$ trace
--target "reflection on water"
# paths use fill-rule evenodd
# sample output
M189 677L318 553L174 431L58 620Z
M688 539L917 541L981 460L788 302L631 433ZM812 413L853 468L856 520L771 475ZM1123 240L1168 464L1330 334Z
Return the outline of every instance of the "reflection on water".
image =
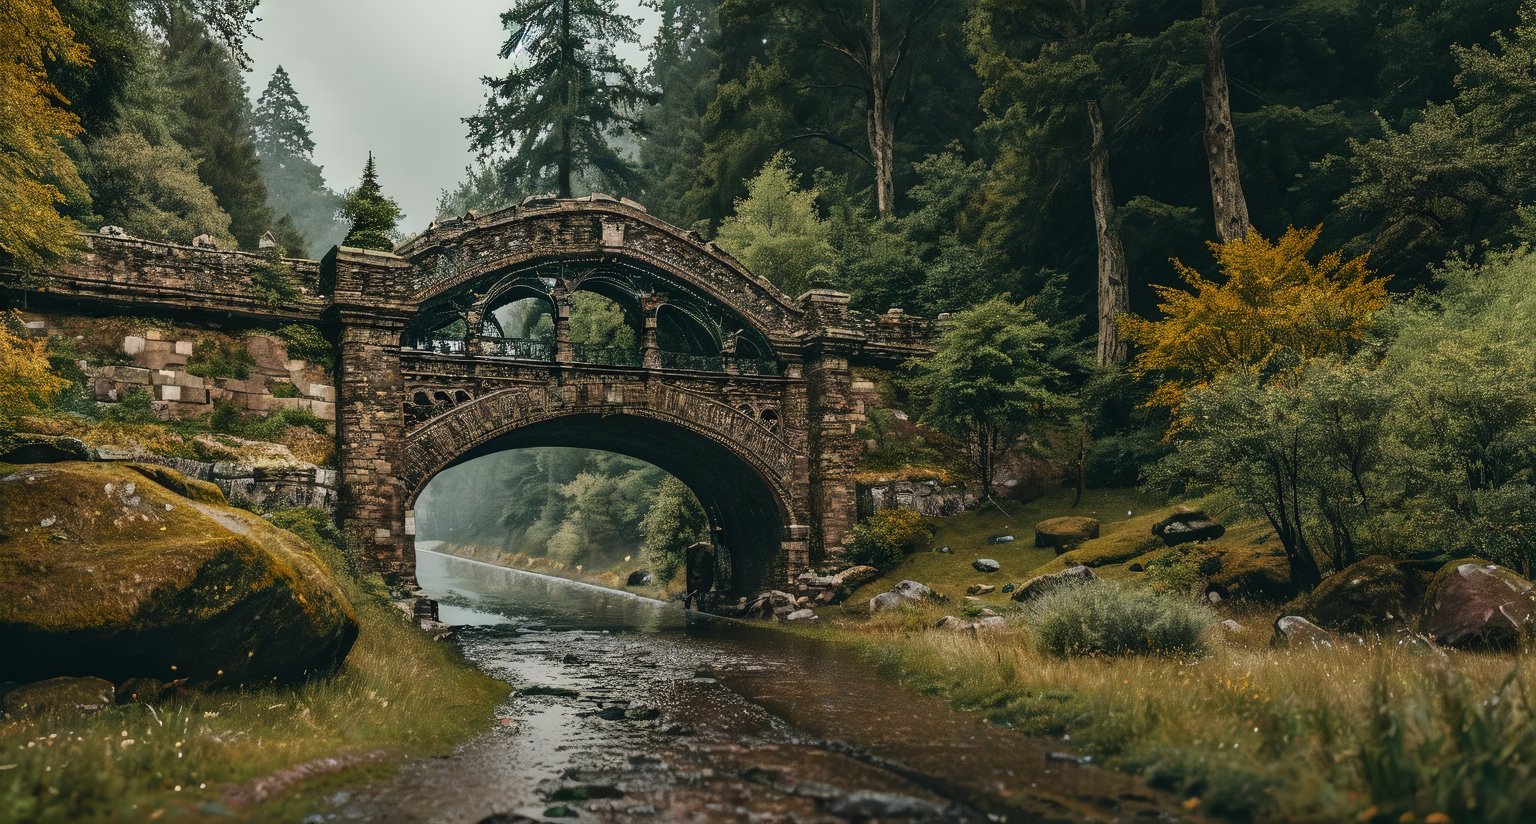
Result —
M381 821L477 822L499 813L498 821L559 819L564 812L600 821L849 821L1119 820L1163 817L1160 799L1128 777L1090 767L1046 761L1046 742L998 729L951 710L943 701L906 692L838 646L745 623L682 612L676 606L572 582L420 551L417 572L423 588L440 599L442 620L463 627L456 637L470 659L520 690L503 709L501 723L451 756L413 762L392 782L346 799L335 815Z

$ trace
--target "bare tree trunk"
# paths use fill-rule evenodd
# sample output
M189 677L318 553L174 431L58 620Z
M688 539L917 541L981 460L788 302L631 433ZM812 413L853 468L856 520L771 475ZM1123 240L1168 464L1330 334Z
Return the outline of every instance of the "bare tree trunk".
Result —
M560 145L557 170L558 195L563 198L572 198L572 113L570 107L571 88L573 81L574 54L571 45L571 0L562 0L561 15L561 33L562 41L561 72L565 75L561 87L561 113L557 123Z
M1217 234L1223 242L1245 237L1250 225L1249 213L1241 185L1234 131L1231 120L1230 97L1216 0L1202 0L1202 12L1208 25L1207 56L1202 85L1204 105L1204 143L1207 155L1213 209Z
M883 36L881 29L881 0L870 0L868 76L870 92L867 120L868 137L875 174L877 209L881 218L894 215L894 152L893 125L889 108L889 84L894 74L894 66L888 78L885 63Z
M1098 258L1098 337L1097 362L1101 365L1121 364L1127 359L1127 347L1119 337L1118 319L1129 311L1129 298L1127 266L1116 218L1116 210L1109 171L1109 158L1104 136L1104 126L1098 102L1090 99L1086 104L1092 139L1089 161L1092 199L1097 238Z

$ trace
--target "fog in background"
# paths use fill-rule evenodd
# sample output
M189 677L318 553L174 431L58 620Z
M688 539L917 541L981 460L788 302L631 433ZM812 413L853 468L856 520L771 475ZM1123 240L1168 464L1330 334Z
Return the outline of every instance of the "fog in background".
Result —
M398 201L406 214L399 227L407 234L419 232L434 218L439 191L456 185L473 157L461 119L475 112L486 96L482 76L504 74L510 65L496 56L505 38L499 16L513 0L438 0L429 4L410 0L262 0L256 32L262 38L248 43L254 66L246 78L253 104L278 64L284 66L310 115L317 163L323 167L328 185L339 192L356 184L369 150L375 154L384 191ZM639 45L624 44L619 53L636 68L644 66L644 49L654 34L653 14L633 0L619 0L620 11L642 19Z

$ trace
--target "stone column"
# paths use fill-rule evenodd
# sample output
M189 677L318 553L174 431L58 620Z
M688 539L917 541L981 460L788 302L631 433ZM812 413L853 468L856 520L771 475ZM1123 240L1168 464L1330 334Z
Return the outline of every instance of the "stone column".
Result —
M850 357L864 337L852 328L848 312L849 295L825 290L812 290L800 298L815 329L807 347L804 371L807 386L809 466L812 525L810 549L813 562L830 562L841 558L843 541L857 521L857 495L854 477L862 447L856 431L865 420L863 406L853 397Z
M482 311L478 306L465 312L466 333L465 338L465 353L472 356L478 356L484 354L481 338L483 319Z
M570 339L569 324L572 306L571 295L562 283L551 290L551 296L554 306L553 324L554 328L555 362L567 364L575 362Z
M665 295L661 293L653 293L642 298L640 304L643 318L642 345L642 366L646 369L661 369L662 365L657 337L658 319L658 311L665 302Z
M406 317L379 312L341 311L337 378L337 427L339 470L339 520L368 560L395 586L414 587L414 545L406 527L406 491L400 476L405 427L402 405L404 396L399 347Z
M723 340L720 355L723 366L723 371L728 374L740 374L736 359L738 336L737 332L725 336Z

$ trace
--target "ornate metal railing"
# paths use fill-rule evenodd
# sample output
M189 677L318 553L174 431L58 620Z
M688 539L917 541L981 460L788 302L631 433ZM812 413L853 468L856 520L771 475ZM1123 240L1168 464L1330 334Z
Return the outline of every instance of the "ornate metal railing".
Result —
M622 347L604 347L587 344L570 344L574 362L588 364L608 366L633 367L641 365L641 352L637 349Z
M724 372L724 359L719 355L705 355L661 350L659 354L662 367L672 369L711 372Z
M554 348L552 343L544 340L510 338L482 337L480 342L481 352L486 355L517 358L527 360L554 361Z
M433 338L418 338L409 344L410 348L420 351L454 355L465 354L467 350L465 341L457 339Z

